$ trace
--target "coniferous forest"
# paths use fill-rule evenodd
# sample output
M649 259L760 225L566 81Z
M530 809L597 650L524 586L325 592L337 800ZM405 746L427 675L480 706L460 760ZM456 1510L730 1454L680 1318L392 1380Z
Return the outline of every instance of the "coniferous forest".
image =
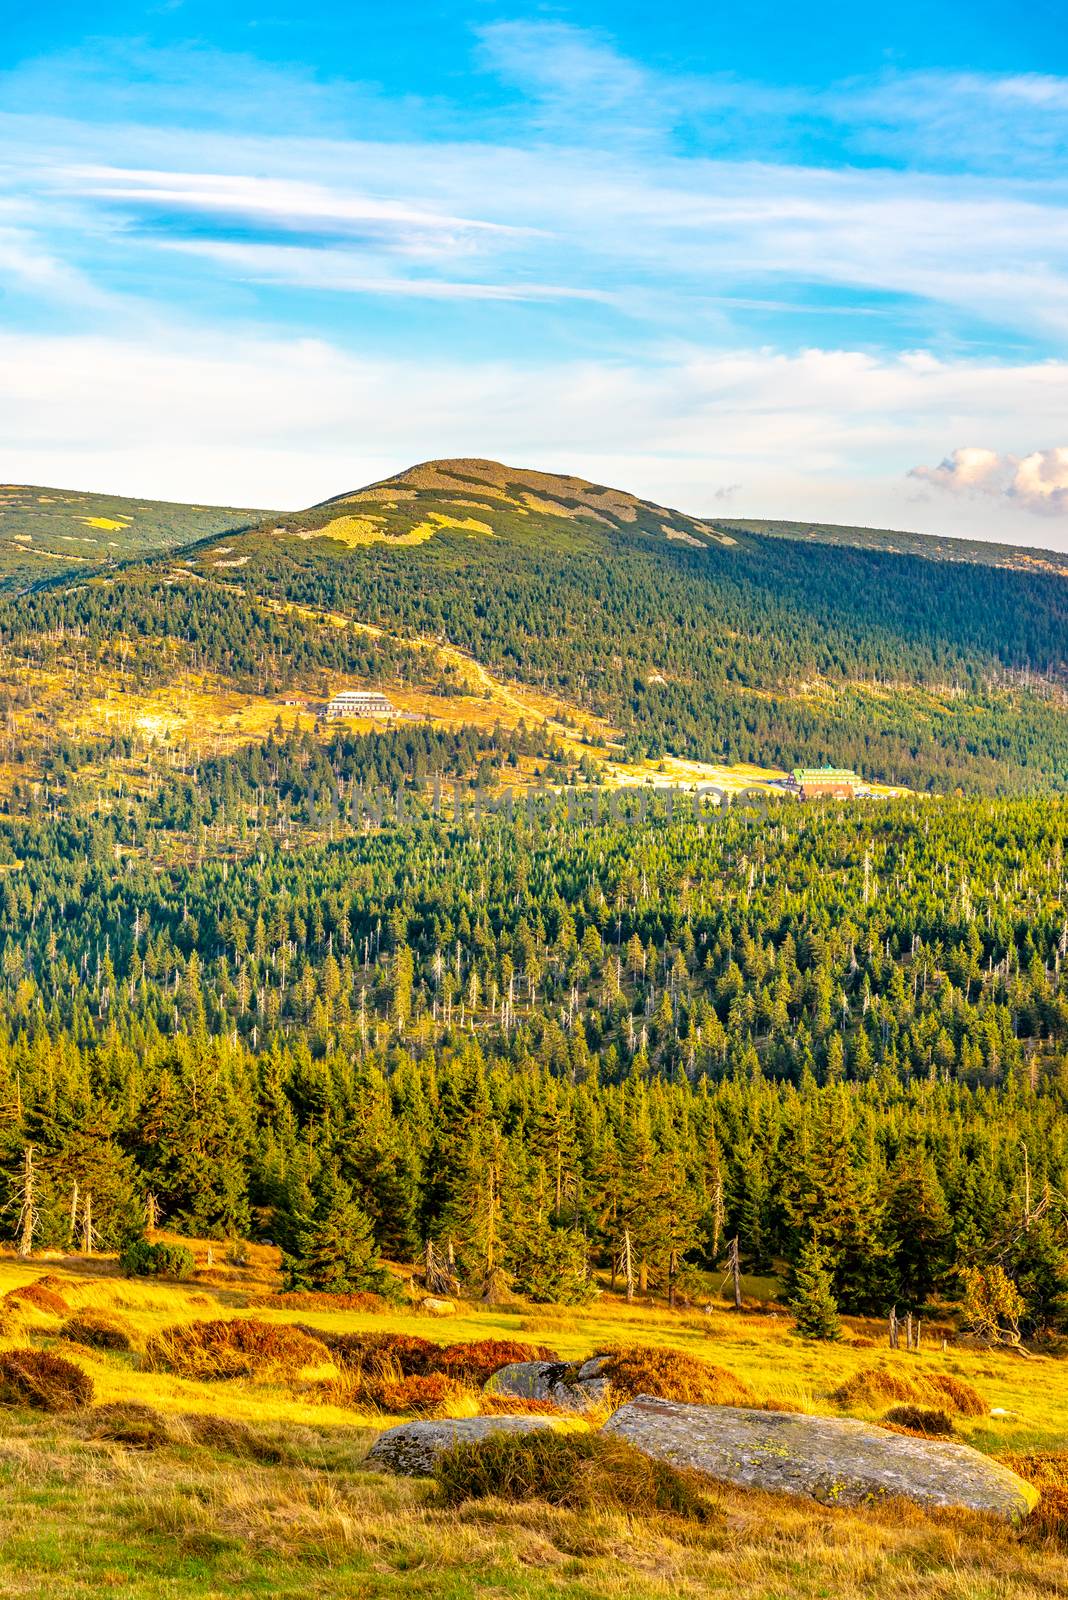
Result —
M592 804L604 779L597 762L541 724L412 725L361 733L292 720L237 748L139 763L138 741L111 725L28 744L12 734L0 821L0 1203L14 1216L33 1160L36 1245L66 1243L76 1196L90 1194L99 1245L120 1250L158 1221L183 1234L268 1240L281 1247L292 1284L380 1285L379 1259L413 1262L430 1246L471 1291L499 1276L534 1301L580 1301L617 1273L624 1238L641 1291L673 1300L700 1295L735 1240L744 1270L791 1288L817 1279L840 1310L881 1313L960 1296L963 1267L1002 1268L1022 1298L1028 1332L1068 1328L1068 941L1063 578L785 541L650 551L642 527L612 531L610 569L592 523L515 530L494 510L499 537L442 535L410 549L343 549L316 534L323 507L298 552L253 532L241 578L212 576L201 546L179 568L157 560L95 581L51 584L5 603L0 619L8 660L77 677L116 667L124 693L167 683L179 665L260 695L335 674L449 696L464 690L454 649L616 721L631 758L684 753L767 760L892 760L915 794L843 805L777 799L672 810L665 795L615 817ZM897 709L881 731L852 693L894 681ZM915 697L952 678L941 721ZM809 674L836 690L809 702L788 687ZM13 678L6 715L16 730L29 697ZM518 775L529 791L514 813L496 807Z
M147 1206L180 1232L267 1237L293 1253L300 1233L340 1203L355 1205L386 1257L414 1260L429 1238L452 1253L467 1283L498 1269L536 1300L582 1298L591 1266L609 1270L629 1229L643 1288L685 1293L695 1269L714 1267L735 1235L751 1272L771 1273L817 1237L843 1309L919 1306L964 1263L1002 1262L1020 1285L1035 1325L1058 1325L1068 1312L1068 1262L1060 1197L1068 1188L1068 932L1063 899L1068 816L1063 800L900 800L873 808L735 807L724 815L594 826L550 798L526 817L454 821L430 815L425 788L409 776L406 820L377 824L358 802L379 781L462 764L471 776L509 758L509 742L412 734L317 741L285 735L172 786L174 793L109 817L64 804L6 819L0 838L0 931L5 1024L0 1059L4 1175L14 1197L28 1145L36 1152L41 1244L67 1240L72 1186L91 1193L101 1244L115 1249L143 1230Z

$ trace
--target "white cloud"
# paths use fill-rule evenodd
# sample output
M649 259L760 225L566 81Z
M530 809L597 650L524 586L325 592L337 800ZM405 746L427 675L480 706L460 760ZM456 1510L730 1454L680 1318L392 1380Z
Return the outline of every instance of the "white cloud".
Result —
M314 230L324 234L357 234L396 243L410 252L455 252L466 235L483 233L512 235L530 230L476 218L445 215L412 202L326 187L318 183L236 173L191 173L77 165L58 177L66 179L75 194L117 201L149 211L160 210L213 216L289 231Z
M1032 437L1048 434L1060 417L1068 368L945 363L918 356L882 360L860 352L811 350L792 356L746 349L712 353L685 347L661 352L656 364L589 361L513 363L456 357L360 358L319 340L219 337L207 331L158 329L150 339L1 336L0 477L164 497L283 507L307 505L431 456L486 455L514 463L579 473L700 514L723 515L722 487L731 485L730 514L805 518L1034 542L1034 522L1019 499L992 496L905 498L903 474L947 419L976 436L988 435L1009 416ZM1045 542L1068 543L1052 521Z
M1038 510L1051 514L1068 513L1068 446L1034 451L1017 464L1010 491L1011 495L1032 510Z
M273 283L338 292L445 300L532 302L556 300L585 300L610 302L613 297L602 291L519 280L508 283L421 277L402 277L388 271L371 272L366 253L264 244L243 244L212 240L164 240L159 247L213 261L239 279L250 282Z
M935 468L922 466L912 469L910 476L952 494L969 496L988 495L1009 501L1029 512L1044 515L1068 514L1068 447L1033 450L1022 458L981 447L963 447L955 450Z

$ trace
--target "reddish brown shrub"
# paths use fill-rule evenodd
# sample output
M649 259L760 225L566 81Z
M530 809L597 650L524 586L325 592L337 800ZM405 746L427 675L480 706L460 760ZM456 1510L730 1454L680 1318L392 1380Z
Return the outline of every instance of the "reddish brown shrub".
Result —
M69 1412L82 1409L93 1403L94 1387L91 1377L75 1364L50 1352L26 1348L0 1352L0 1403L15 1406L23 1405L57 1413Z
M482 1340L473 1342L453 1344L437 1350L436 1364L438 1370L480 1385L501 1368L512 1363L536 1361L558 1362L560 1358L556 1352L542 1346L532 1346L509 1340Z
M689 1353L666 1347L642 1347L638 1346L598 1352L606 1358L601 1374L609 1381L614 1398L626 1400L642 1393L690 1404L754 1406L759 1404L758 1398L748 1385L728 1370L709 1363Z
M248 1304L255 1308L334 1311L339 1310L349 1310L363 1312L382 1312L393 1309L385 1298L370 1291L335 1293L295 1290L260 1295L250 1299Z
M249 1318L242 1319L202 1321L168 1327L148 1341L144 1365L150 1370L168 1370L185 1377L200 1379L225 1379L245 1377L267 1380L296 1376L302 1369L330 1363L331 1355L324 1343L287 1324L272 1324Z
M433 1342L415 1335L381 1332L324 1333L314 1329L315 1334L327 1345L336 1363L348 1372L390 1372L407 1377L422 1377L438 1369L441 1347Z
M464 1394L463 1384L441 1372L424 1376L412 1376L394 1380L387 1378L365 1378L362 1385L362 1399L391 1414L411 1414L419 1416L441 1416Z
M4 1296L5 1301L24 1304L57 1316L66 1316L70 1309L66 1301L43 1278L29 1284L17 1287ZM58 1281L51 1278L50 1283Z

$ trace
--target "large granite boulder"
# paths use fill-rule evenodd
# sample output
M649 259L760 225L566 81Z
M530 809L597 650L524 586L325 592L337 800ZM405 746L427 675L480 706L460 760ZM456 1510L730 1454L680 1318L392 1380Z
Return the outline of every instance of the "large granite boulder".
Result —
M582 1425L576 1419L565 1422L547 1415L522 1414L488 1416L458 1419L422 1420L398 1425L383 1432L375 1442L365 1459L366 1467L407 1476L430 1476L436 1455L455 1444L476 1442L498 1433L513 1432L525 1433L548 1428L574 1428Z
M601 1375L605 1364L605 1357L593 1357L579 1364L560 1362L536 1361L512 1363L500 1369L487 1380L484 1388L490 1393L549 1402L563 1410L580 1412L608 1398L608 1380Z
M616 1411L603 1430L620 1436L651 1457L743 1487L808 1496L826 1504L868 1504L890 1496L900 1496L926 1507L962 1507L1013 1520L1026 1516L1038 1500L1037 1492L1009 1469L968 1446L900 1435L853 1418L833 1418L726 1407L695 1406L641 1395Z

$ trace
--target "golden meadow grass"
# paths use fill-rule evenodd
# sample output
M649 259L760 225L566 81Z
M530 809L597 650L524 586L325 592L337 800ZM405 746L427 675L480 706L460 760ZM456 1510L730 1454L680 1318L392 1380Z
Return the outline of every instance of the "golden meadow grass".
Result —
M751 1600L825 1596L848 1600L884 1591L907 1597L1018 1600L1068 1593L1063 1504L1068 1495L1068 1383L1062 1361L965 1350L910 1355L881 1348L877 1326L850 1319L842 1346L807 1345L792 1334L788 1316L713 1309L710 1315L664 1311L604 1296L592 1306L557 1315L521 1307L459 1306L455 1315L436 1319L405 1309L382 1312L273 1309L251 1304L272 1284L272 1252L253 1247L248 1268L217 1266L184 1285L120 1279L103 1259L34 1265L0 1258L0 1295L45 1276L74 1319L121 1318L136 1349L100 1349L62 1337L65 1318L27 1302L6 1300L4 1350L27 1344L71 1359L94 1379L96 1408L60 1418L0 1406L0 1595L39 1595L66 1600L111 1590L148 1600L187 1596L587 1596L616 1600L729 1593ZM1018 1531L964 1513L931 1517L903 1504L872 1511L831 1511L814 1504L716 1487L705 1523L608 1507L576 1509L488 1498L444 1509L427 1484L363 1472L361 1462L378 1431L402 1418L375 1405L358 1408L310 1394L324 1373L311 1369L292 1379L199 1379L168 1370L146 1370L141 1352L168 1327L232 1317L336 1335L393 1332L449 1345L489 1339L544 1345L573 1360L609 1347L676 1350L715 1364L763 1403L816 1412L883 1416L890 1392L933 1394L946 1378L983 1396L982 1416L954 1415L956 1436L1031 1470L1047 1496L1043 1512ZM475 1414L477 1390L461 1390L452 1412ZM852 1384L848 1405L832 1398Z

